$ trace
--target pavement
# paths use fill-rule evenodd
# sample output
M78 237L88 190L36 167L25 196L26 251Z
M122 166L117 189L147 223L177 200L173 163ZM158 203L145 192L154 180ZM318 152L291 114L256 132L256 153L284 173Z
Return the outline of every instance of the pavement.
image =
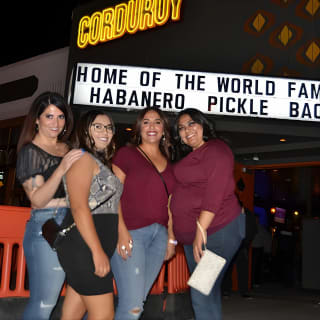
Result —
M229 297L223 297L222 301L223 315L223 320L284 320L288 319L293 320L307 320L320 319L320 290L311 290L299 288L286 288L277 283L268 283L250 291L251 298L244 298L236 292L232 292ZM177 294L171 294L160 296L150 296L145 306L145 311L141 320L194 320L189 294L189 292ZM20 320L24 307L27 302L27 298L0 298L0 320ZM50 320L59 320L63 298L61 298Z

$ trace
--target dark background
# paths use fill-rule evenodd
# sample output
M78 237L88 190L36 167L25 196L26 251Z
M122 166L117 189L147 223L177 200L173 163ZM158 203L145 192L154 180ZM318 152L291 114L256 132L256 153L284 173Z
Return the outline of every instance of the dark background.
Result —
M1 2L0 11L1 47L0 60L0 67L6 65L57 49L69 46L70 40L70 33L72 21L72 12L75 7L93 1L87 0L66 0L64 1L11 1Z

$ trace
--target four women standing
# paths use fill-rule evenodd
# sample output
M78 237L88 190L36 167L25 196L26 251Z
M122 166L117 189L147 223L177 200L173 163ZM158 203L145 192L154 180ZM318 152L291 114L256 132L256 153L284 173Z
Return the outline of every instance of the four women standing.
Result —
M160 109L146 108L140 112L136 122L133 145L121 148L114 157L114 125L111 118L103 112L91 111L82 117L77 128L78 145L85 151L75 150L68 153L67 144L58 141L66 128L71 132L72 122L71 112L64 103L60 108L58 95L47 93L37 99L26 121L24 133L19 142L19 154L17 166L17 175L24 187L33 207L31 219L27 227L24 243L29 273L31 297L24 319L48 319L57 300L64 277L55 254L41 236L41 225L54 215L60 223L67 212L64 189L61 183L62 176L66 173L65 184L67 198L76 226L68 234L58 251L60 261L67 275L68 288L63 308L62 319L81 319L86 309L90 318L113 319L113 289L110 259L118 290L119 300L115 320L138 319L143 311L143 304L159 272L164 260L169 259L174 255L176 242L172 227L172 218L168 213L168 196L173 193L171 206L174 230L178 240L183 243L190 272L194 270L203 253L203 245L230 261L244 236L244 217L234 192L233 167L233 155L228 146L217 138L210 122L197 109L187 109L179 113L175 124L180 160L173 168L170 162L170 137L168 120ZM221 318L220 286L223 271L209 296L205 296L191 288L192 302L197 319ZM204 238L197 226L197 220L208 236ZM45 278L50 282L51 288L43 282ZM44 298L49 292L51 297L48 301ZM55 270L55 278L48 274ZM29 242L39 243L39 248ZM40 281L44 290L39 290Z

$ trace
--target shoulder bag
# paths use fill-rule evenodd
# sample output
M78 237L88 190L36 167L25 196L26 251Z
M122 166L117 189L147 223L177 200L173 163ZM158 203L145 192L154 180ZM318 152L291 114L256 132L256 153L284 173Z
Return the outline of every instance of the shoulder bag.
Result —
M57 224L55 217L59 208L57 206L53 217L49 219L43 224L42 229L42 235L47 241L53 250L56 251L58 247L61 243L63 239L65 239L67 235L71 230L72 228L76 226L70 208L68 210L61 225ZM105 203L109 199L107 199L99 204L93 209L91 211L95 210Z

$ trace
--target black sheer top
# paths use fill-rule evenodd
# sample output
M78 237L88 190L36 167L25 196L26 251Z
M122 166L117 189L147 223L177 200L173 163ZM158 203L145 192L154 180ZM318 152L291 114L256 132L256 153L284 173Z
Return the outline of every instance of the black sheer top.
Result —
M32 143L23 146L19 152L17 158L16 176L21 184L30 178L39 175L43 176L44 180L47 181L48 179L59 165L62 159L62 157L55 156L48 153L39 147ZM61 180L53 199L65 197L65 193L63 183Z

